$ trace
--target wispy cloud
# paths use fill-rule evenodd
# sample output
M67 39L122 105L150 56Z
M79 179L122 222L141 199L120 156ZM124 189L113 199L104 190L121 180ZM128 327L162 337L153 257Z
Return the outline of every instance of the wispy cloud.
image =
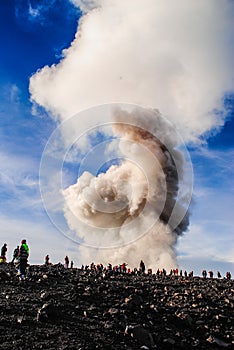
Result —
M215 149L217 150L210 149L207 147L200 147L202 148L190 150L190 154L193 162L196 186L195 187L195 196L197 187L197 194L208 191L209 187L217 187L217 189L226 188L228 194L233 188L232 183L232 179L234 175L234 165L233 161L234 157L234 149L230 148L230 149L221 150Z
M18 212L24 211L29 212L41 211L42 208L39 190L38 181L38 165L36 161L32 158L28 156L24 156L14 155L1 151L0 152L0 189L1 197L4 198L4 204L2 207L2 212L8 212L13 214L13 217Z
M222 222L213 222L206 221L204 223L202 219L200 222L191 226L190 232L179 239L178 248L178 254L187 258L192 258L198 260L200 259L214 261L224 261L234 263L234 248L232 243L233 239L231 233L227 234L226 231L224 235L223 232L228 230L229 226L225 228ZM214 224L216 224L217 228L214 232ZM213 228L210 230L209 226Z

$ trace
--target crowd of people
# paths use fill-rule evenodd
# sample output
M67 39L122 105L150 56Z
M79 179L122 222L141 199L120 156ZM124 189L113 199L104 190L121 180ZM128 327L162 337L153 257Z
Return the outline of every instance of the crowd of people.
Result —
M90 270L91 272L113 274L113 273L136 274L145 274L152 275L152 269L149 268L147 271L143 260L141 260L139 265L139 269L135 268L131 270L125 262L124 263L112 266L113 265L109 263L105 268L101 263L96 265L93 261L90 265L82 265L80 269L86 271ZM12 258L11 263L15 265L18 271L19 278L22 280L25 279L27 266L28 266L29 248L27 243L24 238L19 245L14 249ZM171 269L169 273L164 269L157 269L156 274L157 278L163 278L167 276L171 277L174 276L178 276L188 278L193 278L193 271L188 272L185 270L180 270L177 268L175 269ZM7 244L5 242L1 249L0 263L6 263ZM71 263L67 254L64 259L64 269L73 268L74 264L72 260ZM44 261L45 266L52 265L49 255L46 255ZM231 272L226 272L225 278L229 280L231 279ZM207 277L207 271L203 269L202 276L205 280ZM214 274L213 271L208 271L209 278L214 278ZM222 278L221 272L217 271L217 278Z
M151 268L148 268L146 272L145 264L142 259L139 265L139 269L135 268L133 269L127 268L127 263L123 263L118 265L111 266L113 265L109 263L105 268L103 264L99 264L95 265L93 262L89 265L82 265L80 270L84 270L88 271L88 270L96 272L106 272L109 274L116 273L139 274L143 274L147 273L148 275L152 275L153 273ZM171 269L169 273L164 269L157 269L156 273L155 275L159 278L175 276L180 277L191 278L194 276L193 271L189 272L189 273L185 270L181 270L179 271L177 267L176 269ZM231 274L230 272L226 272L226 276L225 274L226 279L230 280L231 278ZM209 275L210 278L214 278L214 275L212 271L208 271ZM222 278L222 276L218 270L217 273L217 278ZM205 279L206 277L203 276Z
M18 274L21 279L25 279L26 273L26 269L28 265L29 249L28 245L25 239L23 239L20 246L18 246L14 249L13 256L11 263L16 265L16 266L18 270ZM6 261L7 244L6 243L2 246L1 250L0 263L5 263Z

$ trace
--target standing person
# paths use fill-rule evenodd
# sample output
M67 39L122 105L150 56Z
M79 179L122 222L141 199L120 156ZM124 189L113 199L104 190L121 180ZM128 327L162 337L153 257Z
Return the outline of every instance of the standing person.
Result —
M209 271L208 273L210 278L213 278L213 271Z
M69 259L67 255L65 258L65 262L64 267L67 268L69 267Z
M203 278L205 279L207 276L207 271L205 270L203 270L202 273Z
M143 261L144 260L141 260L140 265L140 273L141 271L144 275L145 271L145 265Z
M46 255L45 258L45 265L50 265L49 259L49 255Z
M27 244L25 239L24 238L21 242L21 244L19 252L19 271L21 279L24 279L25 277L27 265L28 264L29 248Z
M6 243L2 246L1 251L1 257L3 262L7 261L6 260L7 245Z
M17 259L19 255L19 246L17 246L14 250L13 254L13 258L11 262L13 264L16 258Z

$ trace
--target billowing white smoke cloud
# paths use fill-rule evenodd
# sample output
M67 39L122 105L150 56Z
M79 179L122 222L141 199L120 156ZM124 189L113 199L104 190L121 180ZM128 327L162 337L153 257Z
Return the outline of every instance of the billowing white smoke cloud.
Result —
M62 121L84 109L101 104L114 102L139 104L149 108L156 108L174 124L186 141L197 141L201 135L223 124L223 115L214 111L221 111L223 95L232 89L234 77L233 64L234 22L233 24L234 2L227 0L180 0L176 1L162 0L119 0L71 0L75 4L81 7L84 14L80 21L76 36L70 47L64 51L64 57L59 64L42 68L30 78L30 90L32 100L49 110L55 119ZM123 248L97 251L97 259L107 262L119 262L123 259L135 266L141 257L151 266L172 267L176 265L174 247L177 236L187 228L187 217L179 204L174 212L178 191L178 174L181 170L182 162L179 153L175 151L176 141L171 140L172 134L159 120L156 112L154 121L145 116L137 118L128 116L134 125L137 120L141 127L148 131L152 129L160 133L160 137L151 137L149 133L144 134L137 128L125 128L122 123L113 131L121 134L126 140L120 142L120 150L125 157L130 159L117 166L113 166L104 174L94 177L88 173L84 173L75 184L64 190L65 206L65 216L70 227L75 230L87 245L105 246L116 245ZM74 125L62 130L65 141L69 139L74 130ZM82 248L79 254L88 254L92 260L94 251ZM125 112L115 116L118 122L127 117ZM150 128L147 124L146 120L150 121ZM97 118L92 121L97 125ZM132 241L131 245L124 245Z
M113 165L104 173L100 173L97 177L85 171L78 179L76 184L70 186L63 191L65 199L65 216L70 227L75 231L79 238L84 240L83 244L98 247L116 248L103 251L99 249L96 259L105 263L110 262L116 264L126 259L131 266L137 266L142 257L148 266L172 268L176 266L176 256L174 248L178 235L187 229L188 223L188 202L185 208L178 200L178 189L183 170L183 163L181 154L175 148L178 141L171 125L162 119L158 111L150 111L139 108L135 108L131 113L121 110L116 110L114 114L115 124L113 124L114 133L120 135L119 149L124 159L120 165ZM80 253L85 261L87 259L87 251L83 248ZM89 251L90 260L94 251Z
M224 123L221 117L214 114L213 110L222 109L222 100L224 93L232 89L234 76L233 65L234 60L233 47L234 26L233 22L234 12L234 2L227 0L180 0L176 1L162 0L127 0L123 1L109 0L88 1L72 0L86 13L80 21L76 37L69 48L64 51L64 57L59 64L45 67L32 76L30 80L30 90L32 99L62 119L69 117L81 110L99 104L114 102L122 102L139 104L147 107L158 108L160 112L175 124L185 140L193 140L203 133Z

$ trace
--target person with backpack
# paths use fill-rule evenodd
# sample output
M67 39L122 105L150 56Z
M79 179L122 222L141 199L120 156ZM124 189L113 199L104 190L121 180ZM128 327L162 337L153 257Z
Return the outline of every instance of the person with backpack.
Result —
M19 251L19 257L18 255L19 261L19 271L20 277L21 279L25 279L27 265L28 265L29 248L28 246L25 239L24 238L21 242L21 245Z
M16 258L17 259L19 255L19 246L17 246L14 250L13 254L13 258L11 262L13 264Z

